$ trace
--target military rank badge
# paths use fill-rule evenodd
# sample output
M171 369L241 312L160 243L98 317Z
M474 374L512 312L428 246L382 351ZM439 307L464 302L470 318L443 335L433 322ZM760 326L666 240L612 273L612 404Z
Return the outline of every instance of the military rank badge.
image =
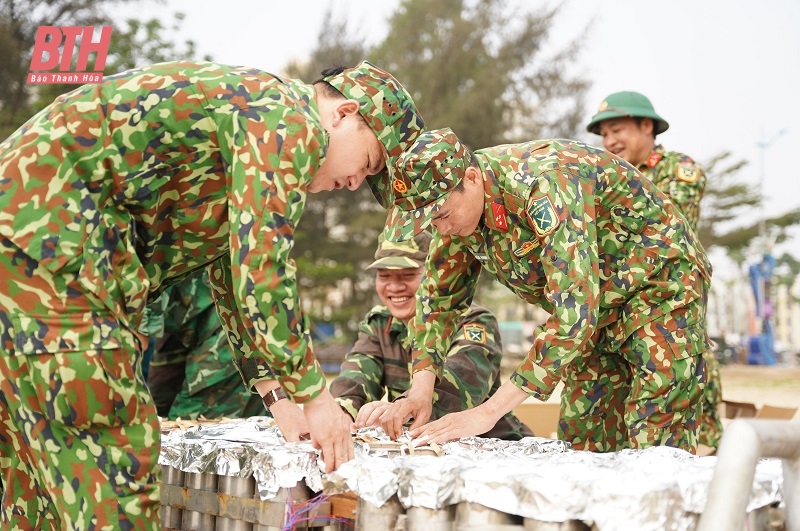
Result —
M662 158L663 158L661 154L657 152L652 152L646 161L646 165L651 168L655 167Z
M493 219L495 224L499 229L503 231L507 231L508 227L506 219L506 211L504 205L495 203L491 204L493 215Z
M485 344L487 335L485 327L479 324L473 323L464 325L464 329L465 339L469 341L483 343Z
M683 181L693 183L697 181L698 177L698 168L693 164L683 163L678 166L678 178Z
M535 240L530 240L525 242L520 246L518 248L514 249L513 254L517 257L522 257L526 255L538 247L539 247L539 242Z
M558 226L559 222L553 205L548 196L545 196L534 200L533 205L529 207L528 212L533 222L535 231L539 236L543 236L549 234Z

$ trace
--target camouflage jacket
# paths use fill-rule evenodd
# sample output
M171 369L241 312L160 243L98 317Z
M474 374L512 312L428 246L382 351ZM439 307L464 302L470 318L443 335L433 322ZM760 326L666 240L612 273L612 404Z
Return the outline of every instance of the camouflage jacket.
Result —
M529 303L540 305L552 315L536 332L529 355L512 376L514 383L539 399L547 400L572 361L597 349L615 353L633 331L654 320L662 320L675 308L693 307L673 339L682 350L699 355L705 346L704 305L689 304L702 298L710 282L711 268L702 246L669 201L631 165L595 147L568 140L544 140L475 151L484 169L486 211L476 232L465 237L435 235L418 295L417 312L413 325L415 332L414 372L429 369L441 376L442 352L447 352L450 337L457 324L459 313L469 306L482 268Z
M176 62L154 65L106 77L102 84L84 86L60 97L0 145L0 235L16 245L20 251L53 273L65 268L79 272L81 283L125 325L137 329L147 298L196 270L213 263L211 276L224 325L242 359L240 364L249 384L275 376L295 401L302 403L316 396L325 386L324 376L312 353L307 320L300 308L292 258L293 233L304 209L307 185L324 160L329 138L321 124L312 86L279 78L260 70L203 63Z
M165 365L186 360L185 370L187 389L190 396L229 378L239 378L233 356L221 323L216 311L207 275L202 271L170 287L162 293L155 306L147 306L158 312L160 299L167 299L163 316L164 324L164 336L153 356L151 365Z
M355 418L360 408L368 402L381 400L385 395L390 402L404 396L411 384L411 348L406 324L394 319L386 306L375 306L361 323L357 341L345 358L339 375L331 385L331 392L345 411ZM500 334L496 319L488 310L474 306L459 321L445 358L442 379L434 388L432 419L440 418L446 414L472 408L482 403L495 393L500 384L499 376L502 353ZM510 413L502 418L491 431L482 436L513 440L532 435L531 431Z
M697 229L700 210L700 204L706 185L706 175L691 157L677 152L667 151L659 144L650 154L644 163L637 168L647 177L653 181L659 189L666 194L686 218L693 230Z

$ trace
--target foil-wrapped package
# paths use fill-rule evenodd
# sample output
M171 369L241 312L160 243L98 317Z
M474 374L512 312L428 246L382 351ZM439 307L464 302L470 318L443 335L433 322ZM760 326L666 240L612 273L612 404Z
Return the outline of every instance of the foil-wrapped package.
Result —
M302 480L312 491L330 494L352 492L378 508L394 497L406 508L443 509L456 503L471 502L508 514L544 522L582 521L600 531L624 529L682 531L694 529L699 513L703 510L717 458L699 457L674 448L659 447L602 454L572 450L568 442L534 437L512 442L472 437L440 445L418 446L406 434L393 442L378 428L363 429L354 434L355 458L327 476L318 453L309 442L287 443L269 417L254 418L173 429L163 433L160 463L183 471L255 478L261 500L271 500L281 487L292 487ZM780 459L763 459L758 464L748 507L748 512L781 501L782 473Z

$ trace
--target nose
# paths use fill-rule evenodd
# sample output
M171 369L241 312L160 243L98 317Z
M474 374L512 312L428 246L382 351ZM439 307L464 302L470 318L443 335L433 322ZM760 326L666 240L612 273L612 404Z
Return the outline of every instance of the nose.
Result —
M362 184L366 177L366 172L363 172L357 175L348 177L346 185L349 190L354 191L359 188L361 184Z

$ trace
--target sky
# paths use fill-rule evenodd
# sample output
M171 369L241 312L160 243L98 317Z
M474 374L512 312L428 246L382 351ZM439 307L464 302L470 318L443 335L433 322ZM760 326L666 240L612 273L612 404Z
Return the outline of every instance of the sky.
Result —
M657 138L668 150L684 152L702 164L724 151L732 152L732 160L749 160L741 178L757 189L763 181L766 215L775 215L800 206L800 164L791 164L791 154L800 141L800 2L796 0L761 0L757 3L738 0L564 0L551 32L551 46L556 49L579 37L583 42L583 52L574 68L592 83L587 95L587 122L607 94L630 89L648 95L658 113L670 123L670 129ZM174 41L194 40L200 56L208 54L217 62L253 66L280 74L289 60L306 58L315 47L326 10L330 5L337 18L344 13L351 27L371 45L381 41L388 30L387 17L399 6L399 0L226 0L163 1L139 0L115 8L114 19L121 21L129 17L171 19L169 14L177 10L186 14L181 30L172 37ZM527 10L551 7L557 3L528 0L509 0L510 5ZM782 247L800 258L800 230L793 231L799 235ZM576 139L601 146L600 137L583 133Z

